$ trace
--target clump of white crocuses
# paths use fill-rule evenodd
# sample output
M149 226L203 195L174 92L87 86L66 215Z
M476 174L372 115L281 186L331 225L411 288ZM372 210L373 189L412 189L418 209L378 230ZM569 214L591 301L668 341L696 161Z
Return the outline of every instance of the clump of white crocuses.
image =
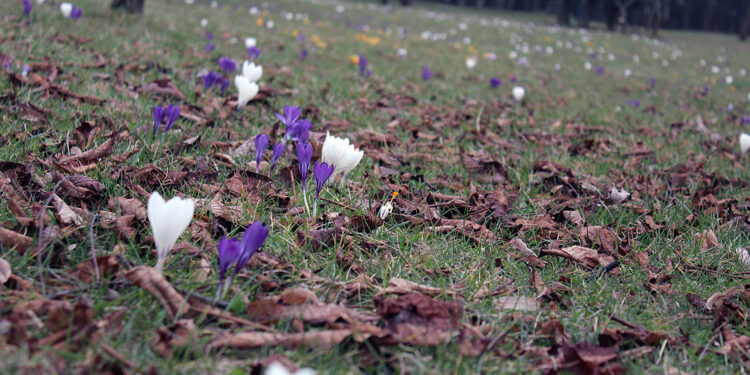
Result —
M257 83L262 75L263 71L261 66L249 61L245 60L242 69L242 74L235 76L235 85L238 91L238 109L240 109L246 105L259 91L259 87Z
M167 255L183 232L186 230L192 219L194 211L194 203L192 199L185 199L178 197L174 197L166 202L158 192L153 192L149 198L147 206L147 212L149 221L152 229L154 240L158 255L158 260L155 268L161 272Z
M334 179L338 174L342 174L342 183L345 179L347 174L357 166L363 156L364 152L360 150L350 143L349 139L333 136L328 133L322 147L321 156L322 161L336 167L330 179Z

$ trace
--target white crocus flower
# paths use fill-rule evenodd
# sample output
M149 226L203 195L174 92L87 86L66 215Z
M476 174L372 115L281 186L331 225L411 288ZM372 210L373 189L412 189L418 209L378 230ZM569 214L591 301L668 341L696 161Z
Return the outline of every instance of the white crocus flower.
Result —
M733 84L733 80L734 81L732 76L726 76L725 78L725 82L728 86L729 85Z
M379 216L381 220L385 220L387 217L393 210L393 206L391 202L387 202L387 203L381 206L379 210L378 216Z
M247 37L244 41L245 47L248 48L252 47L257 45L257 41L256 38L251 37Z
M515 86L512 90L512 94L513 98L517 101L521 101L525 95L525 90L524 88L519 86Z
M207 27L208 23L208 20L204 18L200 20L200 26L203 28Z
M477 62L477 58L473 56L468 58L467 58L465 62L467 69L472 69L476 66Z
M257 82L261 77L263 73L262 65L256 65L255 63L244 60L242 70L243 74L242 75L246 78L252 83Z
M330 165L334 165L335 169L331 177L333 180L339 173L343 173L342 181L346 178L346 174L355 168L363 157L364 152L358 149L350 143L349 138L341 138L332 136L327 132L327 137L322 147L321 156L322 161Z
M739 141L742 154L746 153L750 148L750 134L744 133L742 133L739 138Z
M148 200L147 209L148 218L151 225L154 239L158 254L158 259L156 267L160 272L163 267L166 256L182 233L186 230L192 219L194 211L194 200L175 197L166 202L158 192L153 192Z
M586 70L591 70L592 68L592 64L589 62L587 60L584 64L585 71Z
M240 109L246 105L259 91L259 87L256 83L251 81L243 75L236 75L234 83L237 88L238 92L238 109Z
M68 2L64 2L60 4L60 10L63 15L65 18L69 18L71 13L73 9L73 5Z

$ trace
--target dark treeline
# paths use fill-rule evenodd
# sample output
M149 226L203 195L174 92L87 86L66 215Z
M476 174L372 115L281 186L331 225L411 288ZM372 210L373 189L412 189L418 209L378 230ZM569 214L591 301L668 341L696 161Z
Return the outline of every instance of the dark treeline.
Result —
M603 22L609 30L620 30L627 32L628 27L635 26L646 28L650 34L656 36L660 28L709 31L738 34L743 41L750 30L750 0L448 0L418 0L422 3L437 2L484 9L501 9L521 11L556 13L557 22L561 25L588 28L591 21ZM401 4L408 5L416 0L400 0Z

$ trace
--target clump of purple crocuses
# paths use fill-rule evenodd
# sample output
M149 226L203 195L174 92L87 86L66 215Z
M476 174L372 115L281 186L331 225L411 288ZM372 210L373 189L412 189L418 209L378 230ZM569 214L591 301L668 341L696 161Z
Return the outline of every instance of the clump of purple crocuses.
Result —
M239 272L264 243L269 233L269 228L259 221L255 221L254 223L247 227L240 241L233 238L222 238L218 245L218 253L219 281L217 289L217 299L225 295L234 279ZM234 263L234 272L227 282L226 278L227 272Z
M309 133L312 126L311 122L305 119L300 119L301 109L295 106L285 106L283 115L279 113L274 113L280 122L284 124L286 128L285 137L286 140L293 140L299 142L306 142L309 138Z
M28 16L32 11L33 9L33 5L31 2L31 0L23 0L23 13Z
M223 94L230 84L230 81L222 76L221 74L217 72L212 71L207 73L202 77L204 90L208 91L209 90L215 87L220 87L220 93Z
M175 123L180 115L180 107L169 104L166 108L161 106L155 106L153 110L154 129L153 133L155 136L162 124L164 124L163 131L165 134Z
M220 68L228 75L232 74L237 68L236 62L230 58L225 56L226 57L223 57L219 58L217 62Z

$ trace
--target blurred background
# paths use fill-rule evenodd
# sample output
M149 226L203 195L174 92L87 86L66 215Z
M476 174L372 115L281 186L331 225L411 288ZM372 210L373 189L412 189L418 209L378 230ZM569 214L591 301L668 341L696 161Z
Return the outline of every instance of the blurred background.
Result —
M504 10L552 13L556 15L558 24L565 26L590 27L592 22L599 22L609 29L626 31L633 27L640 28L654 36L658 36L658 32L661 28L706 31L737 34L744 41L750 28L750 1L746 0L381 0L382 3L397 3L405 5L437 3L488 10Z

